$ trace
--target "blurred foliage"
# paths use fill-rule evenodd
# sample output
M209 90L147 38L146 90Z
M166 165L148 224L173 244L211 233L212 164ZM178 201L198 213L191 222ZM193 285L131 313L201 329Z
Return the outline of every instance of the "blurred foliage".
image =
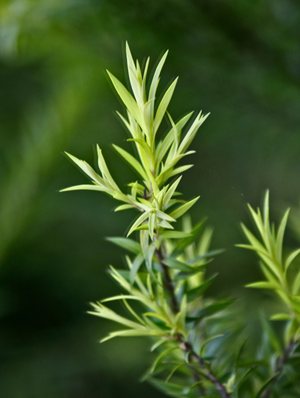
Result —
M297 0L264 0L238 2L234 0L167 0L159 2L108 0L3 0L1 4L0 71L0 128L1 134L0 187L0 345L0 397L95 397L114 398L121 394L152 396L155 390L135 382L147 365L149 356L143 342L109 342L105 347L97 345L98 335L107 333L104 325L99 332L99 322L83 313L90 308L87 303L113 294L115 287L105 273L108 263L119 265L119 252L104 240L104 236L123 235L131 215L110 215L113 204L109 198L86 192L74 193L72 198L57 193L59 189L78 181L77 173L61 154L64 149L92 162L90 147L97 141L104 150L109 168L122 187L132 174L117 161L110 164L111 142L121 144L124 136L116 118L112 117L116 104L103 71L107 68L122 76L120 49L125 40L129 41L136 56L140 58L150 54L153 62L166 49L170 50L162 88L179 74L177 95L171 104L173 114L201 108L212 114L193 144L197 152L192 161L196 166L185 174L182 185L187 197L200 193L201 197L194 211L207 216L215 229L214 247L225 247L228 251L217 259L211 269L221 271L213 293L219 295L231 292L240 297L247 310L247 321L253 329L253 341L259 324L255 308L263 299L267 313L273 311L268 295L241 291L240 286L261 279L254 267L252 254L233 248L233 243L241 241L239 220L246 220L245 203L259 204L263 190L269 187L279 209L287 203L296 205L293 230L299 235L298 196L300 103L300 6ZM292 247L294 236L292 231L286 240Z

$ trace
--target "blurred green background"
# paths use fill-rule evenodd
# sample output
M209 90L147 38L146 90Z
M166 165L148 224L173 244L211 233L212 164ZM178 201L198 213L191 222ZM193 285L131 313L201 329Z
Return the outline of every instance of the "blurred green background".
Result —
M179 74L180 78L169 110L175 120L192 109L212 113L199 132L192 146L198 152L189 159L196 167L186 172L180 187L187 200L200 194L201 198L193 210L194 221L207 215L215 230L212 246L226 248L226 252L215 260L210 271L218 270L220 275L210 293L215 295L232 294L247 306L247 316L255 320L256 314L250 310L268 298L242 289L244 283L254 281L259 275L254 256L233 246L243 241L239 221L250 223L245 204L260 205L264 189L270 188L274 219L286 204L294 207L287 245L296 245L300 229L298 209L300 159L300 5L298 0L115 0L1 0L0 70L0 151L0 398L110 398L160 395L150 385L138 383L151 358L146 340L138 339L114 340L99 346L98 341L115 326L86 314L90 303L118 292L105 270L110 263L120 267L122 252L104 240L105 236L123 236L134 214L129 212L114 214L114 200L98 193L89 192L57 193L64 187L85 182L84 178L62 154L65 150L94 164L94 144L99 143L115 180L123 187L134 177L131 170L126 168L111 147L111 142L128 147L126 134L113 112L122 109L107 80L105 69L109 70L124 82L124 44L127 39L135 58L144 59L150 54L152 67L166 49L170 50L162 76L161 89Z

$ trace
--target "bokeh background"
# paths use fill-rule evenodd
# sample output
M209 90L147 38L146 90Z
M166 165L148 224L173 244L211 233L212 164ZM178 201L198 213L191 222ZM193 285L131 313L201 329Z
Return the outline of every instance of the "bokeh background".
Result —
M122 266L121 251L104 240L105 236L123 236L134 214L129 212L114 214L114 200L98 193L88 192L58 193L61 188L84 182L84 178L62 154L65 150L94 164L94 144L100 144L115 180L123 187L134 177L112 149L111 143L130 147L126 142L127 135L113 112L122 108L111 88L105 73L106 68L124 82L124 42L128 40L135 58L143 60L150 54L153 67L165 49L170 50L162 75L161 90L178 74L180 79L169 110L175 120L192 109L211 113L192 145L197 152L190 159L196 166L185 174L180 188L188 199L200 194L201 198L193 210L194 221L206 216L215 230L213 248L226 248L225 253L216 259L210 270L221 274L209 293L213 295L234 294L247 309L247 317L256 319L255 307L262 307L268 298L256 292L247 292L241 287L259 277L255 257L233 245L244 241L239 225L241 220L251 225L245 204L260 205L265 189L269 187L274 220L287 205L293 207L287 246L299 245L300 229L298 199L300 195L300 4L297 0L24 0L1 0L0 75L0 393L1 398L102 398L162 396L150 386L139 381L151 358L147 342L141 339L114 340L101 345L97 343L115 325L87 314L89 303L118 292L106 272L108 264Z

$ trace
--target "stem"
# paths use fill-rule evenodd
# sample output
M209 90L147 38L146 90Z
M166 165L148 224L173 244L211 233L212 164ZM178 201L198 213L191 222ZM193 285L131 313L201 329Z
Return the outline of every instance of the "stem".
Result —
M170 295L171 299L171 300L172 309L175 315L179 312L179 305L177 299L175 295L174 287L172 281L169 271L168 267L164 264L163 263L164 257L160 248L155 253L158 259L163 272L162 272L165 285L167 290Z
M283 369L283 367L286 361L289 357L294 347L295 343L294 337L292 337L290 341L285 348L282 356L278 358L277 362L276 363L275 373L279 373L278 374L272 381L272 382L264 392L261 396L261 398L268 398L271 391L271 385L278 380Z
M184 351L189 353L190 358L193 358L205 371L207 377L216 387L220 393L223 398L230 398L231 394L227 392L225 387L218 379L213 372L207 369L205 362L200 356L196 354L191 343L185 341L179 333L177 333L177 340ZM155 253L159 261L161 267L166 288L171 297L172 310L176 315L179 311L179 304L176 297L171 277L167 266L163 264L164 257L163 253L161 249L157 249Z

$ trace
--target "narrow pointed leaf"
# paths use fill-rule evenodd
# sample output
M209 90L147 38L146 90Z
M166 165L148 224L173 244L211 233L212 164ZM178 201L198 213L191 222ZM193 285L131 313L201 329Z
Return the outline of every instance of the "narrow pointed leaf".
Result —
M131 252L136 254L140 254L141 252L141 247L139 243L133 240L128 238L116 237L108 237L107 240Z
M159 105L155 116L154 123L154 133L157 131L166 112L168 106L173 95L178 79L177 77L172 84L170 86L164 95Z
M261 281L263 282L257 282L246 285L245 287L250 288L267 289L271 289L275 290L281 287L277 284L271 283L272 282L267 282Z
M131 114L143 129L143 120L142 120L140 112L136 102L132 96L121 82L114 76L108 71L107 72L115 88L121 99Z
M262 393L266 390L266 389L274 380L275 379L277 378L280 373L277 373L269 379L264 384L260 389L256 395L255 398L260 398Z
M138 227L149 217L150 213L149 210L148 212L144 212L135 222L130 229L127 235L128 236Z
M187 292L187 298L189 302L195 300L195 299L200 297L208 288L217 275L216 273L215 275L214 275L199 286Z
M285 270L287 271L290 265L293 261L298 255L300 253L300 249L298 249L296 250L290 254L286 260L285 265Z
M113 145L113 146L117 151L133 168L141 175L144 180L147 180L147 175L141 164L130 154L126 151L116 145Z
M64 192L78 190L87 190L98 191L102 192L111 193L109 189L103 186L98 185L84 184L80 184L82 185L78 185L62 189L60 192Z
M201 197L199 196L194 199L183 205L171 213L170 216L171 217L175 219L177 219L187 212L198 200Z

